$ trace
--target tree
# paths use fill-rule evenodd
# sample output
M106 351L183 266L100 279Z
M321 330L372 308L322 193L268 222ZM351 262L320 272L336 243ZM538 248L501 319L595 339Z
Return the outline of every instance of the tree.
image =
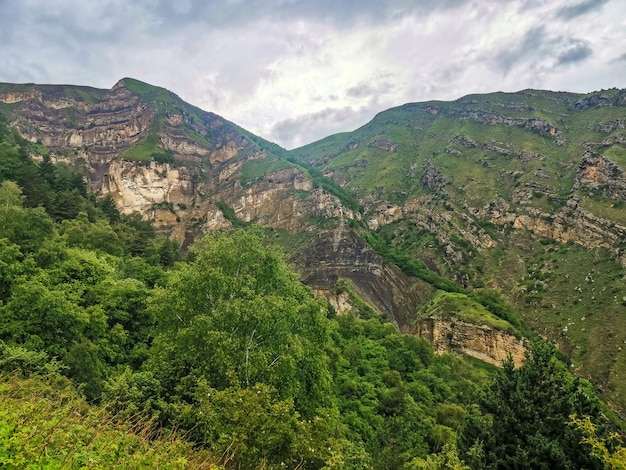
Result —
M304 416L314 416L316 407L327 405L330 394L330 380L324 349L329 340L328 322L325 316L325 305L315 299L288 268L277 248L264 246L259 231L252 230L228 234L209 235L197 243L192 252L195 260L172 274L165 289L158 290L150 305L159 326L151 361L157 369L168 369L173 389L186 374L205 378L210 386L219 389L231 386L251 387L258 382L273 386L282 398L294 397L296 408Z
M288 268L279 249L265 244L261 232L255 228L234 233L209 235L196 243L191 252L192 261L171 272L164 286L156 289L149 303L149 312L157 321L156 335L148 359L141 372L111 384L109 396L136 396L129 404L155 411L163 423L174 421L191 431L196 440L213 444L220 453L227 452L231 443L236 446L234 458L238 465L247 467L254 458L276 465L283 461L296 466L300 456L315 460L324 459L333 440L341 435L336 420L332 381L326 351L330 338L325 304L317 300Z
M479 408L470 410L460 436L460 455L475 468L530 468L535 469L602 468L600 462L590 455L589 446L580 444L581 432L567 425L571 416L588 416L595 420L599 418L599 401L589 383L567 372L566 366L555 357L553 348L544 342L536 341L523 366L515 370L512 358L506 361L503 368L492 382L481 391L478 400Z

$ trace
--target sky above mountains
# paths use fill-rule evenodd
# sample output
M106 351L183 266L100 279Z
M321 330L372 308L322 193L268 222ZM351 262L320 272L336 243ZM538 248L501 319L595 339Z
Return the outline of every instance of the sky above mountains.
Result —
M579 92L626 86L626 0L291 0L81 0L0 0L0 81L88 85L107 89L126 76L167 88L198 107L216 113L269 140L291 149L337 132L353 130L368 121L378 112L407 102L456 99L466 94L534 88Z

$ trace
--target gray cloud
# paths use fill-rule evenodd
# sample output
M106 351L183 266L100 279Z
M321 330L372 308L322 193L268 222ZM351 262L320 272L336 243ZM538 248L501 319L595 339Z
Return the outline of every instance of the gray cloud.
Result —
M355 129L385 108L411 101L449 99L479 91L522 89L531 86L589 91L595 87L626 86L623 19L626 15L626 2L603 0L480 0L253 0L65 0L0 0L0 81L79 84L109 88L121 77L129 76L170 89L189 102L219 114L289 148L343 130ZM589 13L584 22L548 21L555 16L565 21ZM520 32L519 28L530 24L536 27Z
M507 73L515 64L535 58L540 51L544 48L544 45L548 39L544 26L538 26L527 31L519 45L510 49L506 49L496 55L495 60L499 67Z
M571 42L571 46L557 57L557 63L560 65L564 65L579 62L586 59L591 56L593 52L589 45L582 41L576 41L572 43Z
M626 53L624 53L622 54L611 61L612 63L619 62L626 62Z
M569 5L561 8L557 11L555 17L559 19L566 20L570 20L594 11L599 9L609 1L607 0L585 0L573 5Z
M275 123L270 131L269 140L280 142L287 149L294 148L323 138L341 131L350 131L358 127L372 118L378 110L368 107L361 109L355 109L351 107L327 108L320 111L299 116Z
M593 54L593 50L586 41L575 38L549 34L544 26L539 26L530 29L526 32L518 45L503 50L496 55L495 62L500 69L507 73L516 66L525 63L537 64L547 61L545 67L557 67L575 63L587 59ZM548 63L553 60L553 64Z
M235 0L227 2L220 0L146 0L131 2L123 0L84 0L80 2L73 0L25 0L18 2L5 0L0 2L0 36L4 39L14 31L26 25L33 27L50 27L56 32L60 27L69 38L86 38L90 41L135 36L139 33L168 34L191 25L217 30L263 21L281 22L286 21L311 20L331 23L337 27L350 27L358 23L380 23L413 14L425 15L457 8L469 2L468 0L362 0L358 2L329 0ZM39 29L38 34L47 32Z
M377 99L381 96L393 91L396 87L391 83L385 82L379 84L361 83L346 90L346 96L353 98L362 98Z
M456 8L466 3L470 0L379 0L342 1L330 0L252 0L225 2L218 0L190 0L186 2L187 8L180 8L177 1L159 0L152 10L164 24L190 23L188 21L200 21L204 24L216 27L222 27L235 23L239 24L267 19L275 21L297 20L304 19L331 22L337 26L349 26L362 21L379 23L411 14L419 14L423 15L438 11L444 11Z

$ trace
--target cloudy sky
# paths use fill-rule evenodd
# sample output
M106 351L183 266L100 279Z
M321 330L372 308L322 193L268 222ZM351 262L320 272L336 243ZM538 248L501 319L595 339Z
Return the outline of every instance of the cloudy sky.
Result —
M0 0L0 82L78 84L110 89L121 77L132 77L167 88L194 105L216 113L276 143L291 149L337 132L353 130L371 119L377 112L406 102L455 99L470 93L536 88L583 92L615 87L626 88L626 0L159 0Z

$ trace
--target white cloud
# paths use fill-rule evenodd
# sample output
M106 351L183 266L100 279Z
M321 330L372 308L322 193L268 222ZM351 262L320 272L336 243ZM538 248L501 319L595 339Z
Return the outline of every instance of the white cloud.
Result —
M399 0L353 2L330 0L288 2L187 0L173 3L164 0L122 1L25 0L20 2L0 2L0 81L66 83L108 87L127 75L170 89L192 104L219 114L260 135L289 147L304 144L329 134L354 129L383 109L412 101L456 98L473 92L510 91L532 87L584 92L607 87L626 87L626 48L626 4L620 0L543 1Z

